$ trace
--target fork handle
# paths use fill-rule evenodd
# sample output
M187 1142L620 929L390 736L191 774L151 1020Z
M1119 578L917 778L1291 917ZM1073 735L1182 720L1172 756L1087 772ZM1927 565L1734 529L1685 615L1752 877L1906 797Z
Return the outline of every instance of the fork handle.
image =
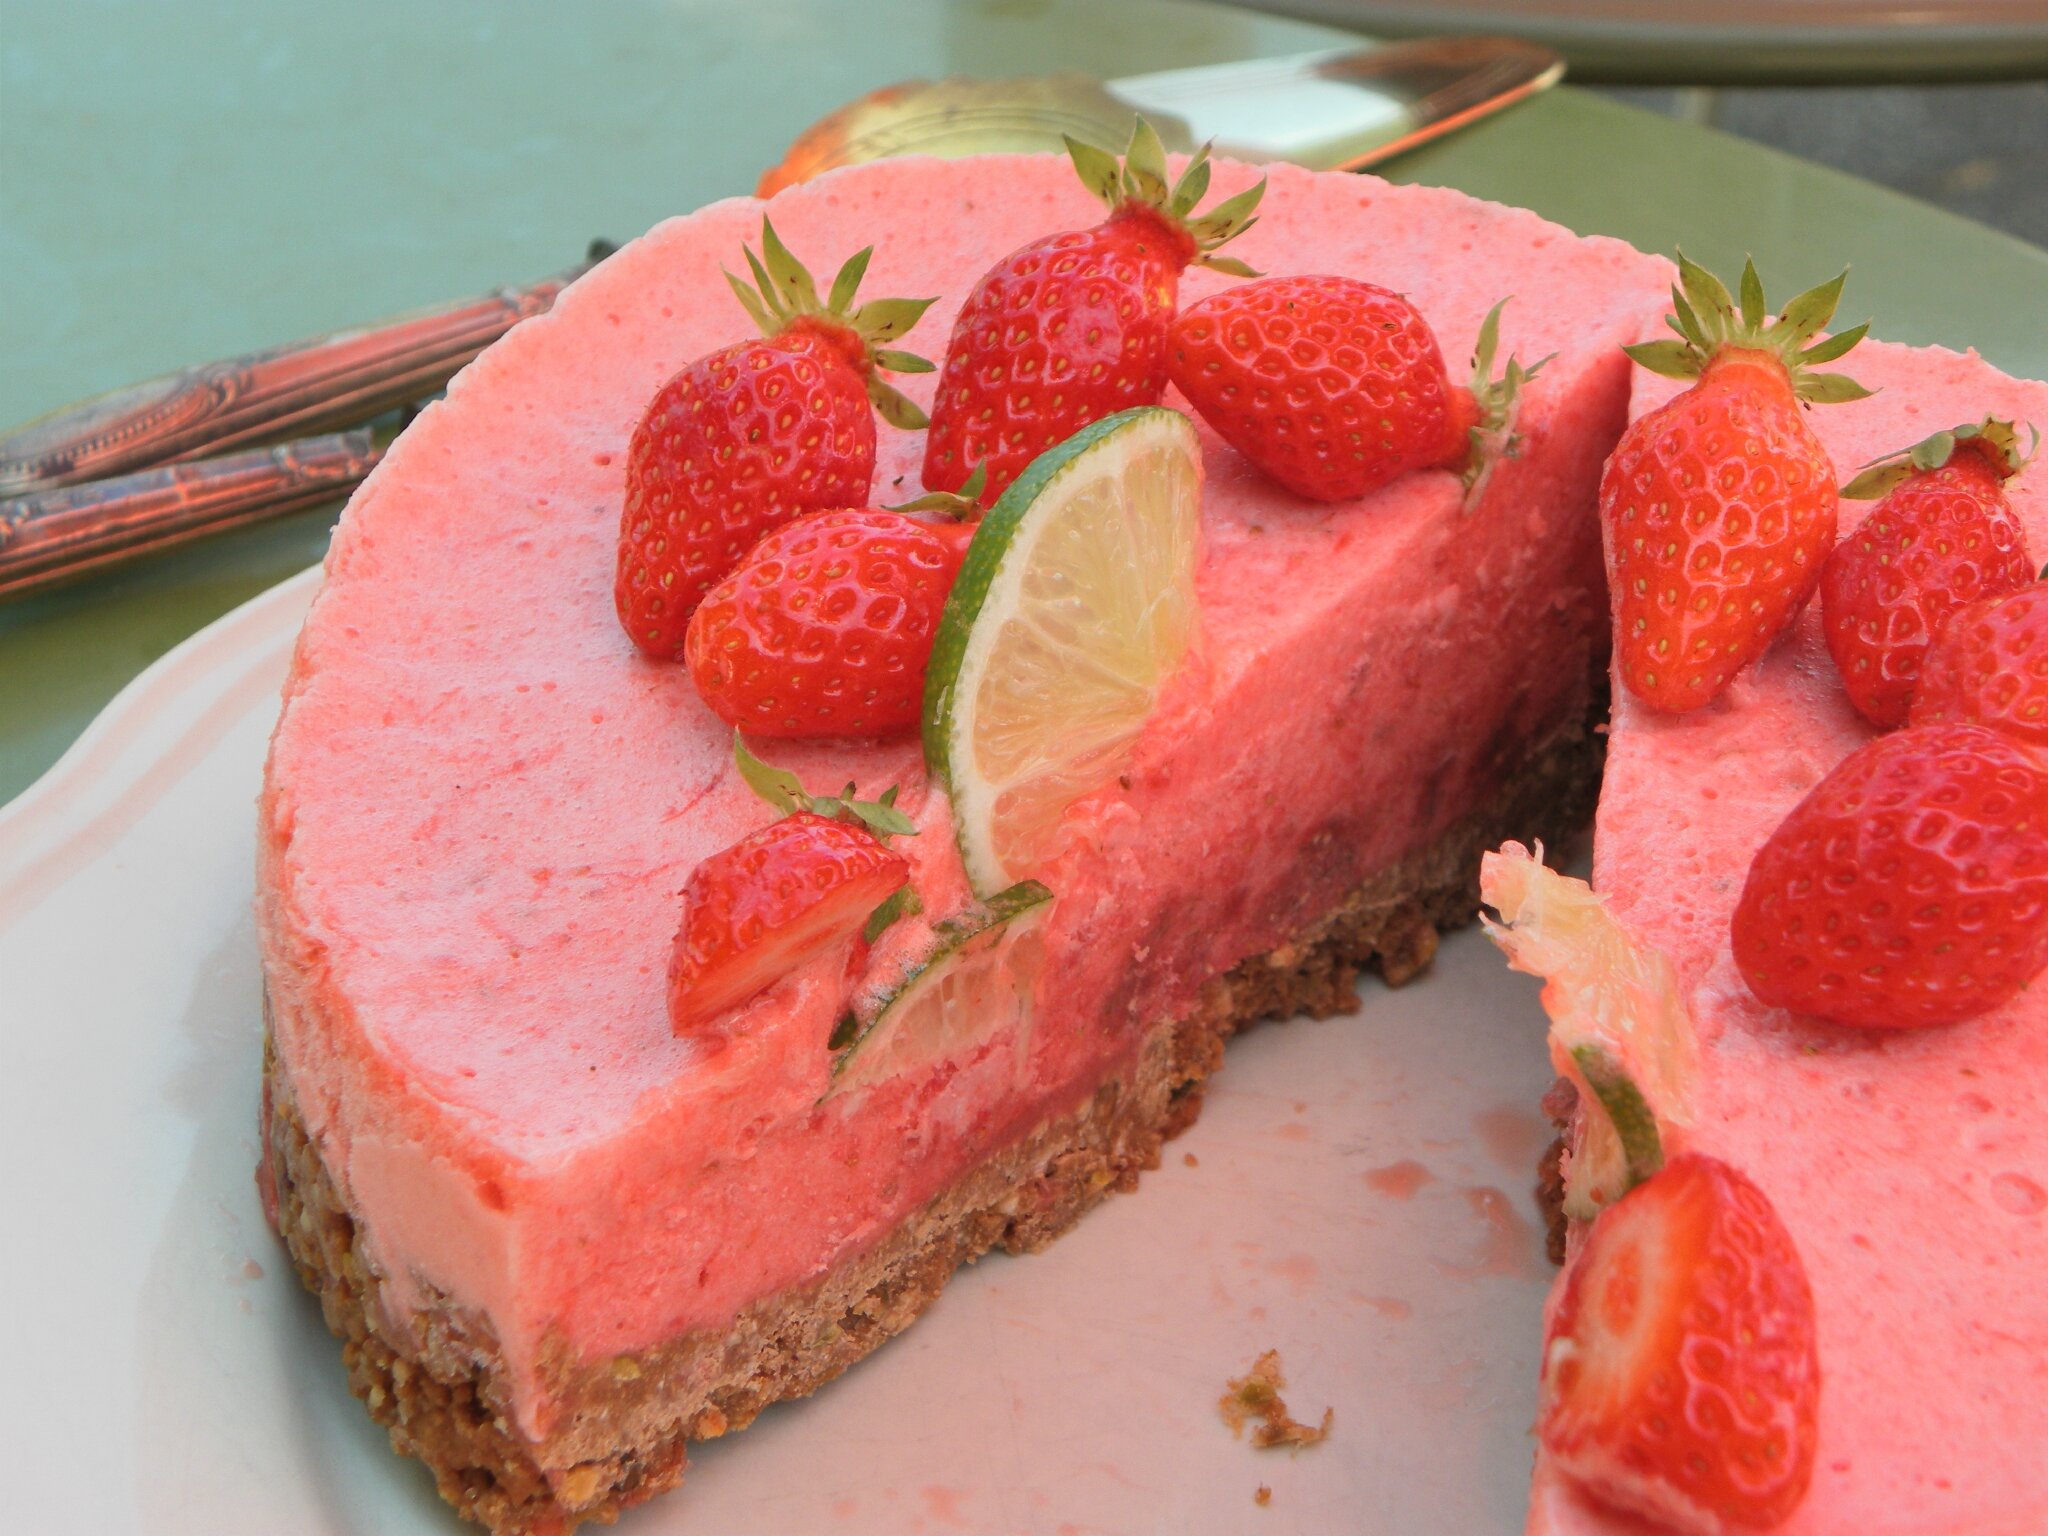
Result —
M0 501L0 601L16 597L194 539L317 506L346 494L376 466L387 438L366 428L208 459L180 463Z
M269 350L191 367L57 410L0 436L0 496L20 496L270 441L356 424L432 393L519 320L548 309L562 289L585 268L579 267L526 286L502 288L476 298L406 315L370 327L320 336ZM593 262L610 249L599 242L590 252Z

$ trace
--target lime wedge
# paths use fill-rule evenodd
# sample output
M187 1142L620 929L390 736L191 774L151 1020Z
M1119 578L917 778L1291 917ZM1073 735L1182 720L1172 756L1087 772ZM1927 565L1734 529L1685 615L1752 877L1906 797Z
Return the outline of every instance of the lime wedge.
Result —
M1187 418L1172 409L1145 406L1106 417L1045 452L1018 477L980 523L942 617L927 677L923 731L927 763L950 790L957 837L970 882L984 898L1039 868L1068 805L1113 778L1191 640L1197 617L1195 581L1202 467L1195 431Z
M866 987L831 1039L836 1053L827 1097L956 1055L1012 1027L1018 1067L1029 1039L1030 1008L1041 956L1037 930L1049 908L1051 891L1027 880L936 924L926 945L886 981Z
M1572 1219L1587 1220L1663 1166L1671 1128L1691 1123L1698 1046L1670 964L1660 950L1634 942L1585 882L1556 873L1522 845L1511 843L1481 859L1481 898L1500 915L1484 925L1516 969L1545 978L1542 1001L1549 1018L1553 1064L1580 1090L1581 1132L1566 1161L1564 1210Z

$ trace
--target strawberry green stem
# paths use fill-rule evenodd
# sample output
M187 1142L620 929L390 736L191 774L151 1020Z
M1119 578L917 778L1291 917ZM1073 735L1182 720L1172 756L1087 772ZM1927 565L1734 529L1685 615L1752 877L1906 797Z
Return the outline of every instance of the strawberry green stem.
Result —
M2001 481L2020 472L2039 449L2040 432L2029 425L2032 441L2024 452L2020 450L2015 423L1988 417L1981 421L1938 432L1911 447L1870 462L1839 492L1847 499L1875 499L1883 497L1916 473L1928 473L1946 466L1958 452L1974 452L1987 463Z
M980 463L956 492L930 492L903 503L889 504L885 510L902 513L927 512L936 514L944 521L960 522L978 518L982 510L981 504L988 478L986 463Z
M1135 120L1131 139L1122 159L1105 149L1064 136L1068 152L1083 183L1116 215L1138 211L1153 217L1187 245L1189 263L1242 277L1259 275L1241 260L1214 254L1222 246L1247 231L1257 222L1255 214L1267 184L1264 179L1197 217L1196 209L1211 182L1210 145L1205 143L1187 163L1178 179L1168 185L1165 147L1158 133L1142 115Z
M1518 455L1521 439L1515 428L1522 392L1526 384L1552 359L1553 353L1526 367L1511 353L1499 378L1492 376L1499 343L1499 321L1508 299L1504 297L1491 309L1482 324L1474 348L1472 381L1470 389L1474 419L1467 432L1469 447L1463 474L1468 503L1475 500L1494 462Z
M734 732L734 758L743 780L766 802L788 816L803 812L863 826L883 843L892 835L916 835L916 826L895 805L899 788L892 786L873 802L855 798L855 786L850 783L836 796L811 796L795 773L766 764L748 749L739 730Z
M1867 397L1872 392L1845 374L1812 372L1814 365L1842 358L1868 333L1868 322L1816 341L1837 308L1847 272L1792 299L1774 318L1767 318L1764 291L1752 260L1745 263L1738 299L1717 277L1678 252L1680 283L1672 289L1673 312L1665 321L1679 338L1638 344L1624 349L1638 364L1667 377L1697 380L1715 356L1734 349L1765 354L1783 366L1799 399L1815 403L1839 403Z
M848 339L850 356L879 415L892 425L911 431L928 425L925 415L912 401L877 376L878 369L902 373L932 372L935 365L923 357L887 345L907 334L936 299L881 299L854 306L854 300L873 254L872 245L857 252L839 268L827 297L821 298L809 272L786 247L764 215L760 255L750 247L742 247L752 278L751 285L728 271L723 273L738 299L765 336L772 337L806 326L838 333Z

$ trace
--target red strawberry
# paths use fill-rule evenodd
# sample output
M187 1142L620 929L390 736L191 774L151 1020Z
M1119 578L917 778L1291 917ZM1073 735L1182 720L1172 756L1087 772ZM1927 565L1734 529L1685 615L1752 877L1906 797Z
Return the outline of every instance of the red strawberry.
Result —
M1836 535L1836 474L1825 448L1804 419L1801 401L1834 402L1860 398L1869 392L1844 376L1807 371L1850 350L1868 329L1863 325L1808 346L1834 312L1843 277L1801 295L1767 324L1762 288L1752 264L1745 267L1739 304L1716 278L1682 256L1671 324L1681 338L1627 348L1631 358L1659 373L1698 382L1629 427L1606 464L1600 488L1618 667L1624 683L1653 708L1674 713L1697 709L1715 698L1737 672L1757 659L1811 594Z
M1908 717L1914 726L1946 722L1977 722L2039 746L2048 746L2048 586L2036 585L2004 597L1983 599L1953 614L1929 648Z
M894 788L873 802L854 800L851 786L839 797L809 797L795 776L759 761L735 735L735 757L750 786L787 814L699 863L685 884L683 914L668 970L668 999L675 1033L688 1034L738 1006L798 967L861 934L864 923L908 881L909 864L884 845L887 835L914 833L914 826L894 806Z
M2008 1001L2048 962L2048 767L2026 747L1979 725L1916 726L1874 739L1846 757L1790 812L1753 859L1732 924L1733 957L1755 995L1767 1004L1850 1025L1897 1028L1955 1023Z
M1547 1332L1537 1435L1551 1461L1599 1499L1693 1536L1779 1526L1797 1509L1810 1483L1816 1453L1820 1371L1812 1293L1796 1247L1768 1198L1742 1172L1697 1152L1680 1156L1598 1216L1573 1266Z
M897 511L871 508L818 513L795 520L765 537L698 608L688 628L687 661L699 694L721 719L759 736L881 735L915 727L921 720L924 678L939 620L973 532L971 524L924 521Z
M1327 501L1354 499L1414 469L1476 469L1486 442L1506 442L1510 412L1521 383L1534 372L1511 359L1503 380L1489 379L1501 311L1497 305L1481 329L1472 389L1450 382L1433 331L1406 298L1383 288L1337 276L1294 276L1253 281L1199 302L1173 322L1169 354L1169 377L1219 435L1279 483L1302 496Z
M688 617L702 598L765 532L805 512L863 504L869 497L875 465L875 412L899 428L923 426L919 409L880 378L875 370L929 371L931 363L883 345L911 328L932 300L881 300L850 308L873 248L858 252L839 272L826 301L764 218L761 257L745 252L756 286L726 277L764 336L713 352L684 368L659 390L636 428L629 448L615 587L616 611L636 647L656 660L681 660Z
M1210 181L1206 149L1194 157L1169 191L1164 151L1157 134L1140 118L1123 162L1104 150L1066 140L1080 178L1111 208L1110 218L1090 229L1045 237L1003 258L978 281L959 313L935 395L923 479L934 490L958 491L977 466L987 466L985 497L992 502L1039 453L1093 422L1122 409L1159 403L1167 381L1167 340L1181 273L1190 263L1250 276L1244 264L1212 253L1251 225L1264 182L1226 201L1202 218L1191 217Z
M1991 419L1938 434L1864 472L1841 491L1845 498L1884 498L1825 561L1820 586L1825 637L1852 702L1869 721L1885 729L1904 723L1929 644L1954 610L1977 598L2013 592L2033 579L2022 527L2006 501L2002 483L2025 465L2012 424Z

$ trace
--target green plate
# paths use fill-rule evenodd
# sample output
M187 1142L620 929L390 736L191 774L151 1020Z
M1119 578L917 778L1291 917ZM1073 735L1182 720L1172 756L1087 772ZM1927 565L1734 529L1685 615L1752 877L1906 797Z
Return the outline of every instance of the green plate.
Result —
M2037 7L2006 0L1949 0L1903 8L1896 0L1247 0L1256 7L1321 20L1382 36L1419 36L1452 32L1519 36L1547 44L1565 55L1577 77L1639 84L1658 81L1680 84L1899 82L2039 78L2048 61L2048 30Z
M627 237L666 215L744 191L810 121L849 97L908 75L1035 73L1068 67L1110 76L1329 46L1352 39L1316 27L1171 0L972 0L868 0L854 29L835 0L734 7L723 0L589 0L569 26L552 6L422 6L402 0L323 8L218 0L202 6L11 7L0 128L7 147L0 202L0 423L139 377L560 269L594 236ZM1854 264L1845 311L1891 339L1976 347L2008 371L2048 377L2048 254L1868 185L1735 140L1563 90L1394 164L1391 174L1529 206L1571 227L1667 251L1677 244L1721 271L1753 251L1776 292L1787 292ZM0 609L0 801L14 796L49 764L123 683L186 634L320 556L331 510L210 544Z

